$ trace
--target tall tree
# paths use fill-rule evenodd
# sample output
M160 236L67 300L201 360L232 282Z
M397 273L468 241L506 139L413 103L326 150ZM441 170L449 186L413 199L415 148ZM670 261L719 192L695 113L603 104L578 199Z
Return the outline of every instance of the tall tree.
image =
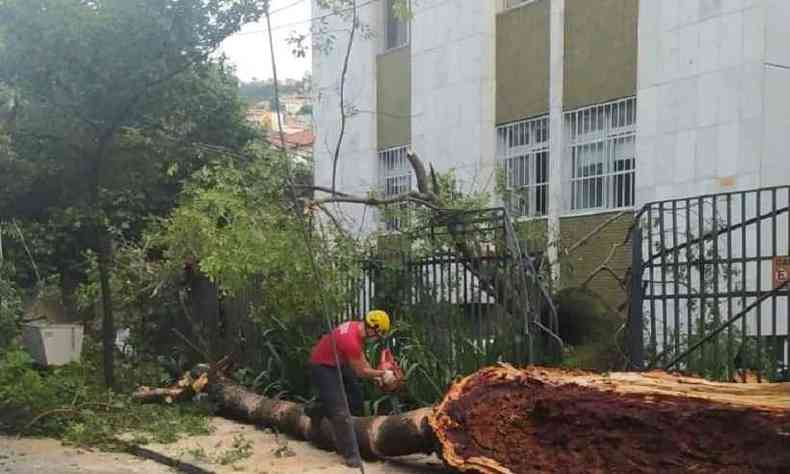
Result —
M29 121L19 142L29 158L38 154L58 158L48 161L50 179L47 184L60 183L47 194L38 194L42 201L32 203L31 212L52 206L80 214L98 258L103 316L104 375L107 386L113 385L113 351L115 335L109 274L112 255L111 232L119 208L118 199L127 199L130 208L149 199L138 187L146 172L155 172L167 164L147 162L154 157L167 156L167 147L157 150L151 146L151 135L159 128L162 139L176 132L178 140L188 137L201 120L211 123L212 117L174 114L173 104L183 105L191 101L190 88L199 83L200 76L217 72L209 58L223 40L246 23L257 19L268 1L260 0L0 0L0 82L7 84L17 92ZM132 170L121 168L123 164L139 165ZM191 102L191 111L202 105Z

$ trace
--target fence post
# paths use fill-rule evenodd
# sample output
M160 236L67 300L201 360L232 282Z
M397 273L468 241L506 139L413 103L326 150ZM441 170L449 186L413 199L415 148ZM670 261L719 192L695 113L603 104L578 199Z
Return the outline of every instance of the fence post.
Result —
M629 361L629 370L642 370L644 367L644 360L645 356L644 351L642 285L643 265L642 256L642 229L637 223L632 232L631 240L632 244L632 264L629 312L627 324L626 345Z

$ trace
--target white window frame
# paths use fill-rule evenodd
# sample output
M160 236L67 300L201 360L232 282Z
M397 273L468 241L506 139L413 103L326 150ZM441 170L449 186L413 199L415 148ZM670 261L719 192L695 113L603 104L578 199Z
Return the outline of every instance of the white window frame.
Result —
M378 152L379 184L383 198L389 198L394 197L414 189L415 181L413 171L407 156L409 145L404 145L383 149ZM383 218L382 223L386 231L396 231L401 229L403 224L401 218L397 217L391 218ZM397 205L402 208L406 208L406 203Z
M410 44L411 28L411 21L395 18L393 8L394 2L397 0L383 0L384 12L384 51L386 52L402 48ZM390 29L393 24L402 25L403 31L402 33L403 37L398 41L391 44L390 41Z
M635 205L635 177L636 160L635 151L637 116L636 97L627 98L570 111L564 114L565 133L567 138L566 160L567 168L568 189L566 194L569 212L574 213L620 209L632 209Z
M501 125L496 128L497 144L497 161L504 172L505 188L509 192L505 203L512 215L519 217L536 218L546 217L548 211L550 156L549 150L550 136L549 115Z

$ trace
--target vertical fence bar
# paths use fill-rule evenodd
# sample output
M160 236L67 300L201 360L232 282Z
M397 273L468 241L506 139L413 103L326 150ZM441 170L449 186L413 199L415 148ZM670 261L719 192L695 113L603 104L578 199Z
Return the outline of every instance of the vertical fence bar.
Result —
M712 259L713 265L713 291L714 297L713 302L714 330L717 330L721 322L719 300L719 264L720 260L719 249L719 236L718 231L719 227L718 218L718 199L714 196L712 199L712 233L713 255ZM719 367L719 335L717 334L713 339L713 354L712 363L716 371Z
M680 318L678 288L679 253L678 244L677 213L677 200L672 200L672 226L673 238L672 242L673 246L673 298L674 304L673 309L675 317L674 320L674 350L677 355L681 352L680 344L680 337L681 327Z
M658 225L659 227L659 241L661 256L661 295L662 317L662 351L666 351L668 343L667 303L666 292L667 285L666 276L666 270L667 266L666 259L665 222L665 211L664 202L660 202L659 207Z
M690 199L685 199L686 215L686 257L685 261L686 269L686 307L687 313L686 317L687 321L686 331L686 344L690 346L690 339L693 334L693 311L692 286L693 282L692 277L693 270L692 253L692 249L693 233L691 229L691 209L692 203ZM691 365L694 355L689 353L687 365Z
M699 235L698 246L699 270L700 274L699 297L699 324L697 332L700 339L705 338L705 325L706 321L705 312L705 295L706 291L705 278L706 273L705 268L706 261L705 254L705 237L704 214L704 197L700 197L697 204L698 210L698 231ZM699 347L700 357L700 362L704 366L705 356L705 344Z
M741 257L742 261L741 268L741 286L742 284L741 310L747 307L747 239L746 210L748 193L744 192L740 193L741 201L741 241L742 253ZM746 316L741 319L741 346L739 349L740 354L743 361L748 355L749 351L748 344L745 343L748 340Z
M762 272L763 263L762 242L762 222L760 218L762 215L762 194L761 190L757 190L756 195L756 219L757 269L757 290L758 298L763 295ZM762 304L758 304L756 309L757 325L757 356L758 366L762 365L763 358L762 335ZM763 369L758 369L758 378L762 379L763 375Z
M631 240L632 242L632 272L630 294L629 319L627 339L629 351L630 367L631 370L642 370L644 367L644 360L645 356L644 351L643 300L642 285L643 267L642 252L643 238L641 226L637 223L632 232Z
M356 309L356 314L352 315L352 319L358 319L364 316L359 313L362 313L367 305L369 300L369 282L372 277L372 269L370 265L367 265L362 275L360 283L361 291L361 300L358 307Z
M657 345L656 326L655 285L655 280L653 256L653 208L652 205L648 208L648 254L649 258L647 263L649 266L650 280L649 284L650 292L650 334L651 356L655 357L658 353Z
M727 194L727 212L726 216L727 224L727 274L726 278L727 284L727 321L733 316L733 304L732 306L733 292L732 282L733 276L732 237L732 194ZM727 378L732 379L733 369L732 365L734 356L732 352L733 340L733 328L730 324L727 329L727 347L726 351L727 357Z
M772 204L771 228L772 250L772 256L778 256L779 254L777 247L777 190L775 187L772 191L771 206ZM777 327L777 294L774 293L771 298L772 310L772 326L771 341L775 344L779 341ZM770 289L773 289L773 277L772 275ZM773 360L771 366L771 368L775 362ZM772 353L770 357L775 357Z

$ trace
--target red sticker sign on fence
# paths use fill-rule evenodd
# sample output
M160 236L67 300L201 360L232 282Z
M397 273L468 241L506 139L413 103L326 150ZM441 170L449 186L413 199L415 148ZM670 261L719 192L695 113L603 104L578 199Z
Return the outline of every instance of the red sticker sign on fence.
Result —
M778 256L773 258L773 271L774 289L778 288L785 284L790 278L790 257L785 256L781 257Z

